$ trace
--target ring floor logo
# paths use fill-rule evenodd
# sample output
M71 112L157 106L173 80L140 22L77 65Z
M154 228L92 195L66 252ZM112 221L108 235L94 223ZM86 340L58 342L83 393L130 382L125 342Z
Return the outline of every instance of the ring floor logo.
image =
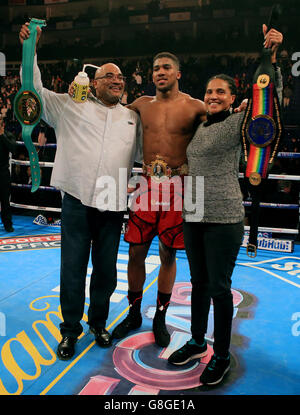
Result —
M200 361L189 362L187 366L178 368L168 363L168 356L190 339L190 322L191 288L188 262L185 253L177 252L177 277L166 319L172 341L167 348L160 348L155 344L152 327L156 307L157 281L160 264L158 253L158 242L153 244L146 261L146 278L145 291L142 304L143 326L126 338L114 343L112 348L102 349L95 345L94 336L88 332L87 315L92 268L88 267L86 282L86 306L82 322L84 331L78 340L74 359L69 362L58 361L55 350L61 338L59 328L62 318L59 302L59 267L60 249L43 249L60 246L60 235L51 234L0 239L1 258L6 278L0 279L0 290L2 297L0 311L0 395L78 395L185 395L206 393L204 386L200 384L199 378L213 351L213 303L210 310L207 331L208 355ZM260 250L258 259L250 261L242 247L240 252L233 276L233 289L234 311L231 354L231 370L220 388L215 390L215 394L299 394L299 360L300 316L299 302L300 274L300 259L298 246L295 246L295 255L285 254L280 256L273 252ZM121 241L117 265L118 286L111 299L110 315L106 328L110 331L122 320L128 309L127 292L128 245Z
M259 270L271 276L283 281L296 287L300 289L300 282L299 278L300 274L300 258L295 256L284 256L282 257L269 259L256 262L239 262L239 265Z
M0 239L0 252L8 252L30 250L44 249L55 248L60 248L61 234L49 234L47 235L25 236L20 237L8 238L4 238Z
M201 374L213 353L213 305L211 305L206 338L208 342L208 354L200 360L195 360L184 367L179 369L172 366L168 363L168 357L190 339L190 324L191 284L187 282L177 282L174 287L171 302L168 309L167 322L171 335L171 342L165 349L158 348L155 344L153 332L146 330L131 335L117 343L112 353L113 366L101 369L98 374L94 374L79 393L81 395L117 395L121 394L132 395L157 395L163 393L181 394L187 390L195 392L201 384L199 378ZM246 318L249 314L246 310L253 308L254 301L250 299L250 294L241 292L237 290L232 290L234 306L234 319ZM149 305L145 310L144 314L151 322L155 313L155 305ZM241 371L236 356L232 355L232 365L239 369L235 371L235 375L231 375L230 384L237 373ZM243 343L242 339L239 339L239 344Z

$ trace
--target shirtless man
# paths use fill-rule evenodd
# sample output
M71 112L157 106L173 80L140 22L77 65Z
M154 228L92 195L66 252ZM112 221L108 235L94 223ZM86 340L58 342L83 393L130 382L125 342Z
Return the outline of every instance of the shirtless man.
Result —
M156 96L143 96L135 100L129 107L139 113L143 127L143 157L144 163L143 168L144 176L149 180L155 173L155 166L161 166L170 178L176 175L182 178L187 172L186 148L200 122L206 119L206 110L203 102L180 91L178 82L181 76L180 67L177 57L167 52L163 52L155 56L153 62L153 81L156 87ZM153 330L156 343L163 348L169 344L170 337L165 324L165 315L169 304L176 275L176 249L184 249L181 211L163 211L154 211L141 212L131 211L127 229L124 239L130 243L128 269L128 298L130 306L128 316L113 330L112 337L117 339L125 337L131 330L139 328L142 323L141 304L145 279L145 260L153 238L157 235L159 236L159 252L161 263L158 279L157 307L153 322Z

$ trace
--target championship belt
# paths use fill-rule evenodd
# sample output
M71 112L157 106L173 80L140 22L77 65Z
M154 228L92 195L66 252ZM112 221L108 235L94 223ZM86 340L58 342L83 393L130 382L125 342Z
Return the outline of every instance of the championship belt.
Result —
M169 167L162 157L156 154L156 159L149 164L143 164L142 168L143 172L146 176L151 176L154 180L162 182L163 181L174 176L180 176L188 174L188 167L186 163L185 163L178 167L175 168Z
M252 95L249 99L241 129L242 140L246 169L244 174L251 196L252 201L250 221L250 233L247 248L247 254L251 257L255 257L257 248L257 237L260 207L260 198L263 184L268 175L271 166L278 150L279 143L282 133L282 125L280 111L280 105L275 86L275 72L271 60L272 49L263 48L261 55L261 62L253 78L252 91ZM268 29L272 29L274 21L279 14L277 6L274 6L271 15Z
M22 137L25 145L28 151L31 169L32 185L31 192L35 192L38 188L40 184L40 171L38 155L32 142L31 135L34 128L40 120L42 113L42 102L33 84L33 63L35 51L37 31L35 27L39 26L41 27L46 26L46 21L32 18L29 25L30 35L28 39L24 40L22 52L22 86L15 97L14 104L14 112L22 127Z

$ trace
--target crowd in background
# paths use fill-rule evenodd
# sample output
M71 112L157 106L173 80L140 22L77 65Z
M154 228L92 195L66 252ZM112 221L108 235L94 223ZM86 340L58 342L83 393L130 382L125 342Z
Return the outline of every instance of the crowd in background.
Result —
M238 90L237 103L249 95L253 74L259 62L255 59L250 57L223 55L206 58L187 56L181 57L181 64L182 78L180 82L180 89L196 98L203 99L207 79L212 75L218 73L225 73L234 77ZM300 106L300 89L299 81L291 75L291 60L285 50L280 53L279 62L283 75L284 84L282 113L285 126L285 134L281 142L280 151L300 153L300 127L298 117ZM152 57L140 59L115 59L111 60L121 67L126 78L126 91L121 102L125 105L141 95L155 95L155 89L152 80ZM62 93L67 92L68 88L78 71L82 70L82 63L79 59L52 64L38 63L41 70L43 83L46 88ZM20 86L20 81L18 73L8 72L6 77L0 77L0 103L1 113L5 120L6 128L15 134L17 141L21 141L21 126L14 116L13 111L13 99ZM60 193L40 190L32 194L29 188L12 187L12 202L39 206L60 207ZM290 203L299 203L299 182L289 182L269 180L265 194L265 202ZM287 215L282 215L282 211L278 213L273 209L268 209L267 213L263 215L264 224L270 226L269 222L277 223L279 215L283 218L279 221L283 227L296 227L298 222L298 211L289 211ZM271 172L282 174L299 174L300 168L300 159L277 158ZM12 172L12 182L22 184L31 184L30 167L17 165L13 165ZM54 130L41 122L34 130L32 135L33 141L37 142L39 134L45 134L47 138L47 144L56 142ZM40 161L54 161L55 147L40 147L39 152ZM50 181L51 169L46 167L41 169L41 185L49 186ZM17 159L28 160L27 149L22 145L18 145L16 153L12 156ZM91 80L94 72L87 68ZM245 201L249 197L244 191Z
M262 36L259 29L261 22L268 19L269 8L273 5L274 0L245 0L241 2L234 0L199 0L187 5L183 2L174 2L166 0L145 0L144 5L140 2L118 6L121 2L101 2L102 6L98 8L89 3L85 7L82 0L82 12L74 11L70 8L64 15L60 13L48 13L46 30L55 34L55 40L40 44L39 55L41 59L66 59L103 56L143 56L145 52L155 54L159 45L160 50L168 49L172 44L174 54L187 53L211 53L239 51L252 52L258 49L262 43ZM298 50L298 41L300 34L298 0L280 0L283 9L280 28L285 38L285 46L290 53ZM6 44L6 33L10 33L23 24L30 17L24 8L25 13L11 13L11 19L4 18L0 15L0 39L3 32L2 44L8 60L17 60L20 54L19 50ZM177 22L170 18L171 14L189 12L189 20ZM132 17L147 15L147 23L132 23ZM43 4L44 0L27 0L27 4ZM160 31L159 26L167 26L168 30ZM45 18L45 12L39 12L44 14L35 17ZM215 30L206 30L211 26Z
M259 63L259 59L238 55L225 55L211 55L207 57L192 55L186 55L180 56L182 77L180 81L180 89L198 99L203 99L205 90L205 84L209 77L217 73L226 73L235 79L238 91L237 104L249 94L253 75ZM126 78L126 91L123 98L123 104L130 103L136 98L142 95L155 95L155 90L152 80L152 57L139 59L133 58L120 58L111 60L121 68ZM300 105L300 90L299 79L293 76L291 68L294 63L286 50L281 50L278 62L282 71L284 88L283 93L283 117L286 125L294 125L299 123L298 116ZM83 62L77 59L60 61L59 63L47 64L42 62L38 53L43 82L45 87L56 92L67 92L69 85L80 70L82 70ZM12 106L13 98L20 86L19 74L8 71L7 77L0 77L0 98L1 112L5 115L7 110L7 120L12 122L13 116ZM94 75L94 70L87 67L86 70L91 80ZM16 122L10 128L16 129L18 135L21 129ZM98 65L102 63L100 59L91 63Z

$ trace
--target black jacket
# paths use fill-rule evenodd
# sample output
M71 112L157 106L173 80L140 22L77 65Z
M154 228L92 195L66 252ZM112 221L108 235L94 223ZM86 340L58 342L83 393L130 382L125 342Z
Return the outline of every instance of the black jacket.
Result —
M16 139L14 135L12 133L5 131L3 135L0 135L0 172L2 172L6 171L9 167L9 154L10 152L14 153L16 148Z

